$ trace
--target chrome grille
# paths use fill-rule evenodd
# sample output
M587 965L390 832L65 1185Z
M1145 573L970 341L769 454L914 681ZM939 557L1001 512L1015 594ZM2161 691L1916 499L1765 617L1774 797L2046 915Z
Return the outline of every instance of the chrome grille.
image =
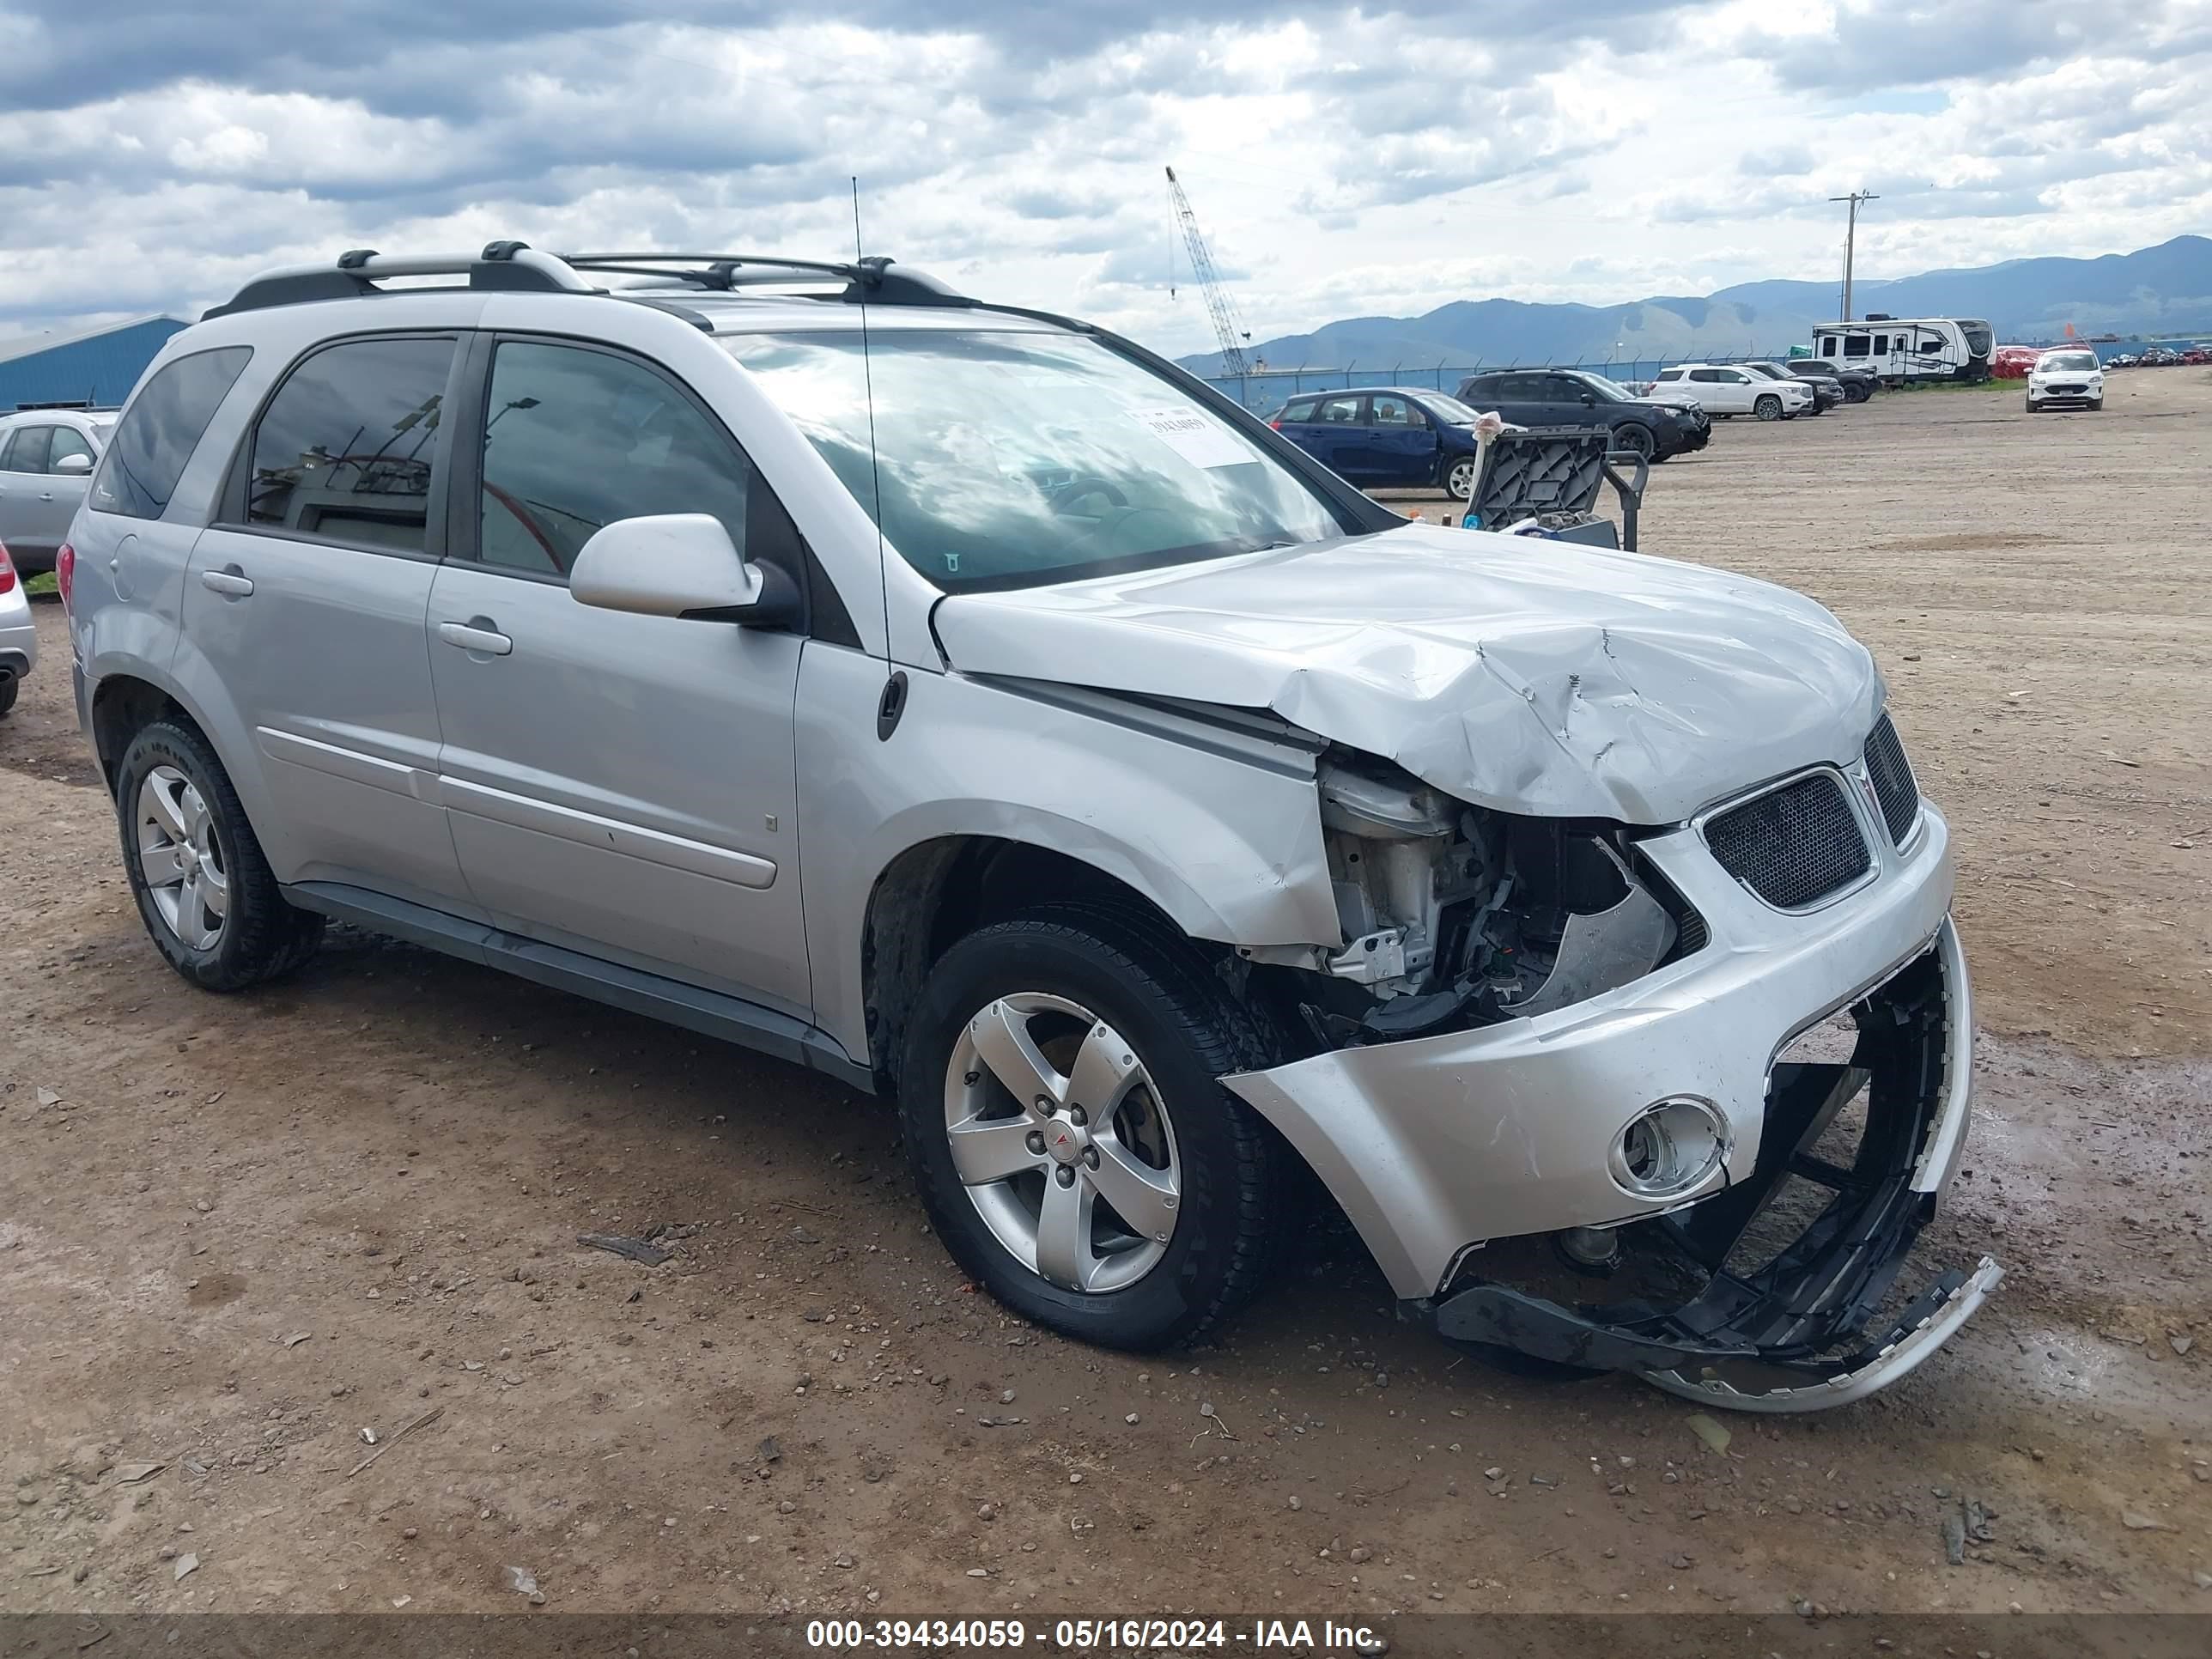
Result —
M1810 905L1865 876L1871 868L1871 855L1839 778L1829 772L1813 773L1720 813L1706 823L1704 834L1708 846L1722 866L1767 903L1788 910Z
M1888 715L1885 713L1871 733L1865 748L1864 759L1892 842L1901 846L1911 829L1919 811L1920 794L1901 742Z

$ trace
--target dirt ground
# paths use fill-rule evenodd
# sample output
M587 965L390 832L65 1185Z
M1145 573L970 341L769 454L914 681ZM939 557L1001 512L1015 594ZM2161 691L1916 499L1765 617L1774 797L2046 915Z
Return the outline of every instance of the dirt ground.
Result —
M1904 395L1782 427L1723 424L1706 453L1656 471L1644 544L1796 585L1831 605L1879 653L1922 781L1952 816L1983 1041L1970 1167L1918 1259L2008 1263L2004 1287L1951 1348L1874 1401L1810 1419L1730 1418L1725 1452L1692 1434L1689 1406L1631 1382L1546 1384L1498 1373L1395 1321L1380 1277L1329 1237L1217 1347L1147 1358L1093 1352L1024 1328L963 1284L921 1222L885 1110L804 1073L416 950L343 931L296 982L236 1000L189 990L145 944L121 878L111 811L72 726L61 611L40 605L46 660L0 743L0 1611L502 1610L523 1606L503 1570L527 1567L553 1609L886 1614L1212 1611L1346 1617L1396 1611L2212 1609L2212 1314L2205 1265L2212 1102L2212 378L2179 369L2119 374L2104 414L2027 416L2006 392ZM576 1245L578 1232L639 1232L667 1223L674 1257L651 1269ZM1987 1524L1948 1565L1943 1528L1972 1502Z

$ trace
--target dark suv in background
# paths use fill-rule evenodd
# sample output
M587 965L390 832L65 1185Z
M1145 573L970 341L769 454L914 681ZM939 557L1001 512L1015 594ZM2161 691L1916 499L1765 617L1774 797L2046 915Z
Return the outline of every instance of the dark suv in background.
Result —
M1490 372L1470 376L1459 386L1459 401L1482 410L1497 410L1510 423L1528 427L1607 427L1612 430L1613 448L1632 453L1655 463L1704 448L1711 440L1711 420L1702 410L1642 400L1613 380L1589 372L1543 368Z

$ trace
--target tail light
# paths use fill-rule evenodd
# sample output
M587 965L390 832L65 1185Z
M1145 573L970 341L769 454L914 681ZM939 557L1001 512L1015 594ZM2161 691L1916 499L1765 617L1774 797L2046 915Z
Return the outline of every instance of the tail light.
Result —
M1281 430L1281 422L1278 419L1272 419L1267 422L1271 428L1278 431Z
M3 595L14 590L17 582L16 574L9 558L3 544L0 544L0 595Z
M58 551L55 568L57 583L60 596L65 607L70 605L73 586L74 571L76 557L72 545L64 542Z

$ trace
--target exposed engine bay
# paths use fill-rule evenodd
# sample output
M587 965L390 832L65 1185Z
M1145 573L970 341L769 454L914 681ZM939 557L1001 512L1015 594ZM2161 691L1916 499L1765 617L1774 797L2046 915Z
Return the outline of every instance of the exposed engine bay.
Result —
M1386 761L1334 747L1316 768L1325 849L1345 945L1338 950L1262 947L1242 952L1252 962L1301 969L1300 1007L1311 1036L1325 1049L1407 1038L1546 1013L1630 982L1703 943L1703 924L1639 858L1630 830L1610 821L1528 818L1460 803Z

